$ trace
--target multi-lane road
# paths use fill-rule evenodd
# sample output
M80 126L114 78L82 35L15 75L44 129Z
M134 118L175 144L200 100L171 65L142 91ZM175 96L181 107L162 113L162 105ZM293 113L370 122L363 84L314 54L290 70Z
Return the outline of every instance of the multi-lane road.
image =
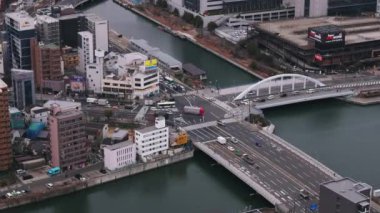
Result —
M328 175L315 166L304 160L290 150L275 141L270 139L258 131L248 124L240 123L229 123L224 126L212 126L189 131L190 136L195 143L199 142L203 143L209 148L226 160L232 165L244 173L250 178L264 188L290 209L294 207L299 210L309 206L312 203L317 203L319 191L319 184L326 181L332 180L332 177ZM228 142L225 146L215 141L218 136L222 136L228 138L234 137L238 139L238 143ZM311 194L311 200L304 200L300 198L300 189L304 189ZM240 154L247 154L254 159L255 164L251 165L245 162ZM238 156L235 151L228 150L228 146L232 147L240 153Z

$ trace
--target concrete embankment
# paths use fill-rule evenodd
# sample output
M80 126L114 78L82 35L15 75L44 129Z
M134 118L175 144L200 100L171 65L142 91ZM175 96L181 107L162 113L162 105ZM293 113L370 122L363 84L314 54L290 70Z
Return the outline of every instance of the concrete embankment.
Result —
M156 160L152 162L135 164L107 174L103 174L99 173L99 176L92 177L82 182L78 180L71 181L75 178L71 178L61 182L60 184L55 184L54 188L52 189L39 192L31 192L18 197L0 200L0 210L19 206L23 205L42 201L51 198L64 195L78 191L83 190L87 188L99 185L133 175L154 169L165 166L185 160L193 157L194 152L193 150L175 154L176 155L171 156L166 156Z
M251 70L232 60L224 56L213 50L202 44L201 44L194 39L186 39L190 42L204 49L221 58L232 64L237 67L243 70L260 79L264 79L265 77ZM141 16L154 23L167 29L167 31L173 35L178 36L178 32L171 30L169 26L167 26L151 17L140 11L132 7L129 7L125 2L124 4L122 0L113 0L115 3Z

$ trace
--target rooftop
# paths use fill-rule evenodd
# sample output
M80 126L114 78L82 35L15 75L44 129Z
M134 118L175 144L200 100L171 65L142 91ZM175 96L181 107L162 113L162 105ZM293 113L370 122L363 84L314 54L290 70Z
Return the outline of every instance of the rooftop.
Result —
M31 113L32 112L36 114L38 114L43 112L47 112L50 110L48 108L42 107L35 107L31 109Z
M136 131L145 134L143 133L147 133L153 131L157 129L155 126L148 126L150 127L146 127L141 129L135 130Z
M100 18L102 17L95 15L97 14L85 14L87 19L92 22L98 22L102 21L107 22L107 20L103 18Z
M368 199L368 197L362 194L361 191L371 188L368 184L357 182L351 179L347 178L342 178L344 179L333 181L331 181L323 184L323 186L338 194L343 197L352 202L357 203L364 201Z
M2 80L0 78L0 89L7 88L8 87L6 83Z
M9 107L9 113L12 114L17 113L21 113L20 110L15 107Z
M133 143L133 142L128 140L128 141L123 142L114 144L112 145L105 146L104 149L107 149L112 151L115 150L128 146L132 145Z
M49 23L54 23L59 22L58 20L50 16L46 15L37 15L36 17L38 22Z
M194 76L201 75L205 75L206 73L205 71L190 63L188 63L183 65L183 70Z
M346 45L371 41L380 40L380 19L372 17L322 17L318 18L310 18L294 19L282 21L278 21L268 22L258 24L258 29L278 36L279 37L302 48L308 48L308 44L307 31L309 27L315 27L324 26L328 25L340 28L346 32L345 39Z

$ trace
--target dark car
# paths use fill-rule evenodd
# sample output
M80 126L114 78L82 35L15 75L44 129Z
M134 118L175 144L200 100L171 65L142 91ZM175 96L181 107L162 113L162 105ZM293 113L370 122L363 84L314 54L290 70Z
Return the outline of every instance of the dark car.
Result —
M81 174L75 174L77 175L73 176L79 180L83 177L82 176Z
M265 102L267 100L263 99L260 99L259 102Z
M242 157L244 161L251 165L254 165L255 164L253 158L252 158L246 154L245 153Z
M25 175L21 178L24 180L28 180L33 178L33 176L29 174Z
M105 174L108 172L104 169L102 169L98 171L101 172L99 173Z
M286 93L282 93L281 95L280 93L280 97L287 97L287 94Z

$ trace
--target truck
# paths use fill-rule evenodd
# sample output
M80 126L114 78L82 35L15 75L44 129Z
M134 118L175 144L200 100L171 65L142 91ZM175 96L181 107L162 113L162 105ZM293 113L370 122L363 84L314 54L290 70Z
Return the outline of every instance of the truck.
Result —
M221 144L223 145L226 144L226 138L219 136L218 138L217 136L217 141Z
M184 106L184 113L196 115L204 116L204 114L205 112L203 107L193 106Z
M98 100L99 99L93 98L86 98L86 102L90 104L96 104Z
M108 105L108 100L106 99L98 99L97 104L98 102L98 105L104 106Z

